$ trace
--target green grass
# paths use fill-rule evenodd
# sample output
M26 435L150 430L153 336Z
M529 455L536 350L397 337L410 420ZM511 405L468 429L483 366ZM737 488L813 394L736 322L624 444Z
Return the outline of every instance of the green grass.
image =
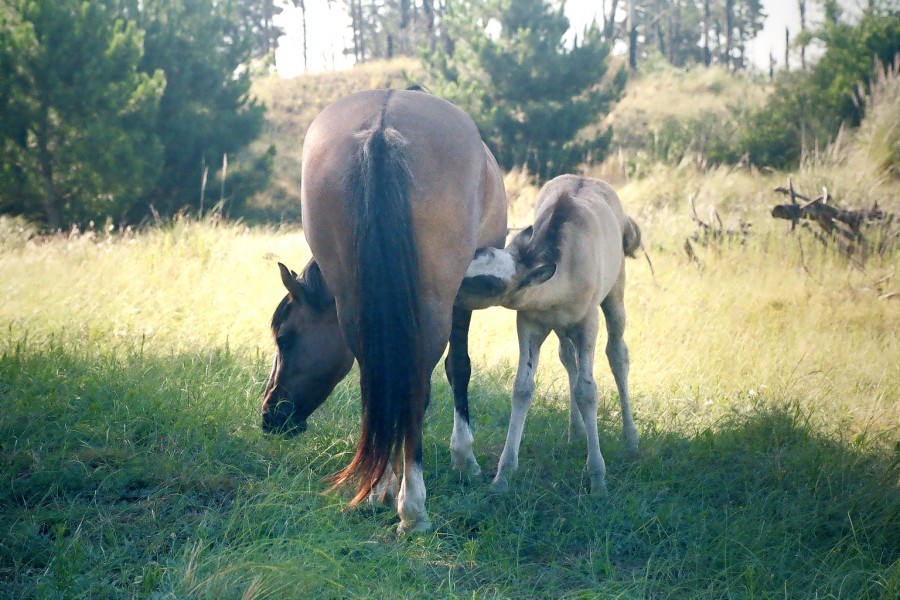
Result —
M553 343L546 346L517 472L507 496L493 496L486 483L461 484L448 465L453 400L439 367L423 445L432 534L398 539L395 513L386 509L344 509L345 498L321 481L349 461L359 428L359 391L354 371L314 417L308 432L290 440L261 434L257 414L273 346L266 326L282 291L273 258L300 267L308 254L301 232L184 221L129 235L84 234L46 239L3 228L0 284L0 597L501 597L896 598L900 590L898 463L900 456L900 315L896 300L879 299L896 281L876 282L897 267L896 252L859 266L806 240L802 256L798 239L762 222L746 245L699 249L702 269L690 264L680 248L691 221L679 211L642 209L630 186L622 193L630 212L641 213L656 272L652 278L644 260L629 261L628 307L634 405L641 441L640 456L628 459L619 440L620 423L611 375L600 351L595 368L601 392L600 443L609 469L609 495L599 499L589 496L584 447L566 444L566 386ZM486 472L494 471L505 436L516 346L512 312L495 308L475 314L471 336L476 454Z

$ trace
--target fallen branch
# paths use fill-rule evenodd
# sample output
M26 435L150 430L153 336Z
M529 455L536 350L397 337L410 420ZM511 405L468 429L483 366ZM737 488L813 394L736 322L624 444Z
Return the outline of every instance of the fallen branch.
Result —
M862 231L875 226L882 228L884 234L876 250L879 254L883 254L888 245L898 234L889 230L894 221L894 215L881 210L876 201L871 208L852 210L843 209L829 203L830 197L827 188L823 187L822 194L812 199L797 192L793 186L793 181L789 179L787 187L777 187L774 191L789 197L791 203L775 205L771 212L772 218L790 220L792 232L803 219L814 222L825 235L815 235L826 247L829 239L837 239L848 257L859 250L864 254L868 251L868 242Z

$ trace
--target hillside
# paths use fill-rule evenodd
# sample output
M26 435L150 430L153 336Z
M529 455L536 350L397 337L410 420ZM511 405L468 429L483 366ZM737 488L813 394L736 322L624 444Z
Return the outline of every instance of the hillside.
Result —
M270 220L286 219L295 221L299 219L300 166L303 137L309 125L322 109L336 100L351 93L370 89L407 87L422 72L418 61L403 58L387 62L370 62L345 71L314 74L288 79L272 76L256 79L250 92L267 105L266 124L263 135L251 148L251 152L260 153L273 144L276 148L274 180L270 190L256 198L256 207Z

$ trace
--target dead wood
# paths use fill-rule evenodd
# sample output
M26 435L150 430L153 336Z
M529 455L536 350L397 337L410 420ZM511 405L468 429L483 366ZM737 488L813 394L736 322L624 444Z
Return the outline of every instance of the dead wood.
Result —
M771 212L772 217L790 221L792 232L803 219L819 226L820 232L813 231L816 238L827 247L834 240L848 256L859 253L864 257L873 250L882 256L899 232L892 230L894 215L880 209L877 203L873 203L872 207L853 210L844 209L829 203L830 199L827 188L823 188L822 194L814 198L810 198L796 191L790 178L787 187L777 187L774 191L789 197L791 203L775 205ZM878 240L873 249L870 243L870 237Z

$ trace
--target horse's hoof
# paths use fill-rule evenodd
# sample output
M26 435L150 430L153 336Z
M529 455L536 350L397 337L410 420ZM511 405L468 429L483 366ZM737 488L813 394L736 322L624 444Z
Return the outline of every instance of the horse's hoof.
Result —
M475 483L482 480L482 472L477 462L472 461L465 468L458 470L460 477L464 482Z
M627 452L632 455L637 454L638 450L639 437L636 430L631 430L623 432L623 441Z
M591 495L597 497L606 497L608 493L607 487L604 479L599 481L592 481L591 486Z
M409 535L426 533L432 529L432 523L427 518L422 520L411 522L401 521L398 527L398 533L401 535Z
M491 485L491 489L496 493L500 494L504 494L508 493L509 489L509 484L507 478L497 476L493 481Z

